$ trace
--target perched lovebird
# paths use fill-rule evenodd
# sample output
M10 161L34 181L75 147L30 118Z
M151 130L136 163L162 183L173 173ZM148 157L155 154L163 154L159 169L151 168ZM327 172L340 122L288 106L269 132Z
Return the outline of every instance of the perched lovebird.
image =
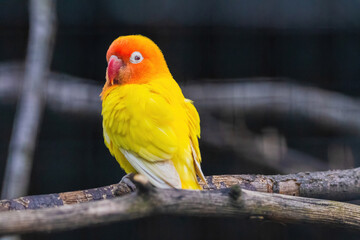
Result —
M106 82L101 93L104 141L110 152L114 156L126 173L140 173L146 176L153 185L160 188L202 189L198 184L197 175L205 181L200 165L201 159L198 141L200 134L200 122L198 113L191 100L185 99L180 88L172 76L161 51L153 41L146 37L139 35L120 36L110 45L106 56L108 64L106 75Z

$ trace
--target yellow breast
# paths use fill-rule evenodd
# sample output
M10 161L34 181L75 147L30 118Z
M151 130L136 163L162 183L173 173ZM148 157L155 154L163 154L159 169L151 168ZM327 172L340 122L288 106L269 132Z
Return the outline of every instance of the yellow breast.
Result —
M199 128L199 118L197 113L190 101L186 101L175 81L173 83L159 79L159 81L152 81L151 84L133 84L119 85L109 88L103 97L103 107L102 111L103 119L104 137L106 145L122 167L127 173L136 171L122 153L121 149L132 152L145 162L151 163L170 160L173 164L180 178L181 182L182 188L195 189L200 189L197 182L194 161L200 161L200 155L197 138L200 133ZM193 150L198 157L198 160L194 160Z

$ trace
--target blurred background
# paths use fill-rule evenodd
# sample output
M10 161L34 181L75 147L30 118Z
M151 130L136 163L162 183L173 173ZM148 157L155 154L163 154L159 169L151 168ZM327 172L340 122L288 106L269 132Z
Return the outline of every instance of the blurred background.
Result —
M56 5L57 25L47 90L48 95L36 145L28 194L35 195L85 189L117 183L124 174L103 143L99 93L105 81L106 60L104 55L112 41L120 35L141 34L150 37L162 49L173 76L181 86L186 97L194 100L200 114L202 129L201 148L203 159L202 167L205 175L232 174L279 174L358 167L360 163L360 107L358 97L360 89L360 2L352 0L344 1L322 0L297 1L265 0L194 1L138 0L133 1L96 0L58 1ZM22 239L113 239L117 238L138 239L223 239L238 238L269 239L302 239L306 238L327 239L359 239L358 233L312 225L295 225L222 218L158 216L144 219L60 233L24 235ZM24 63L28 41L29 23L28 1L23 0L0 0L0 179L3 179L17 101L23 79Z

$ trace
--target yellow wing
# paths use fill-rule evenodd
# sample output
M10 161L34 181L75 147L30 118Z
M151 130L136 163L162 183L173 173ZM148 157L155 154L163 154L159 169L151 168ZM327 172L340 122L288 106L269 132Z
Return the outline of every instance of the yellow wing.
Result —
M171 160L178 147L178 139L174 129L174 124L177 113L175 109L160 95L150 91L146 85L140 85L130 84L113 88L103 100L103 123L105 143L127 173L134 170L145 175L155 186L165 188L170 186L178 188L182 188L180 178Z

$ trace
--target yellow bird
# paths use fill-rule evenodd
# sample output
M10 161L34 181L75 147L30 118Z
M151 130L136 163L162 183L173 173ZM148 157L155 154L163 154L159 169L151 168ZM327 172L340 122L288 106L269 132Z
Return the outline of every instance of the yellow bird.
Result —
M161 51L153 41L146 37L139 35L120 36L110 45L106 56L108 63L106 74L106 82L101 93L104 141L110 152L114 156L126 173L140 173L146 176L153 185L160 188L201 189L197 179L198 175L205 183L205 179L200 166L201 158L198 141L200 134L200 121L198 113L191 100L184 98L181 90L171 74Z

